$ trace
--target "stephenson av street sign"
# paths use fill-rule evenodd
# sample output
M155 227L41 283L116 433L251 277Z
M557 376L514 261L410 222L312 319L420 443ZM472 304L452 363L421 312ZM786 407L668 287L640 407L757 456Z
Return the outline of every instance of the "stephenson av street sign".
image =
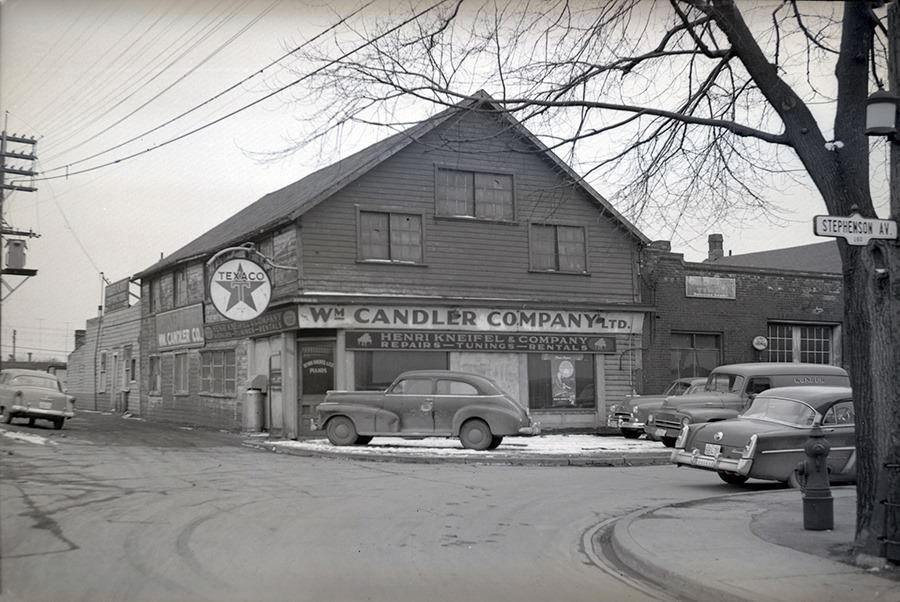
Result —
M877 239L891 240L898 238L898 228L897 221L866 218L857 213L847 216L820 215L814 216L814 233L819 236L836 237L844 238L848 244L861 246L867 244L870 240Z

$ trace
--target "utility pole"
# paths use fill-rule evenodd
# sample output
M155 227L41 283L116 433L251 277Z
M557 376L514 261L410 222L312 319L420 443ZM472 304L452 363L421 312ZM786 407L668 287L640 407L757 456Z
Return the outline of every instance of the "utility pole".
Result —
M10 247L6 254L6 265L0 265L0 349L2 349L2 304L4 287L13 293L24 280L14 288L9 286L3 279L4 275L24 276L26 279L37 274L37 270L25 268L25 241L20 238L10 239L4 244L4 238L10 236L32 238L41 236L30 230L26 232L12 228L5 222L4 203L7 191L36 192L36 187L19 185L15 180L7 182L7 174L16 176L33 177L38 174L29 165L37 160L36 151L37 139L7 133L8 114L4 121L4 128L0 134L0 254L4 253L5 248ZM19 160L30 164L25 167L7 164L7 160ZM0 351L0 368L2 368L3 355Z

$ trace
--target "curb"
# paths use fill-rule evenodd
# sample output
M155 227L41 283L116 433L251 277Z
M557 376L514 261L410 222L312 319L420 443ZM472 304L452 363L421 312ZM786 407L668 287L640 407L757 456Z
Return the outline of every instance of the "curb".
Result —
M515 455L509 454L503 455L492 452L488 454L477 452L467 456L410 456L388 452L378 453L330 452L297 448L288 448L263 442L244 440L243 446L273 453L305 457L314 457L362 461L416 464L449 464L572 467L621 467L663 465L669 464L670 452L635 455L608 454L590 457L579 455Z

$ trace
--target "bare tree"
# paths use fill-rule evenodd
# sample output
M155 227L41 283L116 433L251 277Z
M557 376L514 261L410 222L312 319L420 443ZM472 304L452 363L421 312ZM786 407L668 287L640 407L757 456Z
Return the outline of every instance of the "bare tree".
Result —
M440 0L429 6L377 4L326 44L307 49L301 59L307 77L303 94L294 99L306 105L327 106L295 146L303 145L360 123L401 128L419 119L415 106L453 106L480 88L587 176L602 177L606 188L615 185L619 191L612 199L623 213L637 221L668 220L676 227L693 216L714 224L734 216L776 214L787 207L771 206L763 192L786 174L808 184L820 194L830 214L877 217L870 186L870 140L864 135L867 91L888 69L887 36L900 34L900 27L887 28L880 1L833 3L774 2L768 5L730 0L612 0L588 2L561 0ZM888 466L900 464L900 248L893 242L875 241L866 246L849 246L840 240L845 300L845 324L856 407L858 464L857 550L884 557L883 531L886 520L884 499L900 502L900 473ZM900 194L892 189L890 204L892 219L900 219Z

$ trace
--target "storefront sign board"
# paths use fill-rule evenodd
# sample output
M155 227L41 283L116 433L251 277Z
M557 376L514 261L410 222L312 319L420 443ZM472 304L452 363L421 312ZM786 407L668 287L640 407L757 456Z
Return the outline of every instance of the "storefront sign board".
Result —
M644 314L636 312L508 309L359 305L300 305L299 310L299 328L365 329L403 329L480 332L547 332L588 333L598 335L621 334L641 334Z
M223 321L205 325L205 335L207 340L215 340L236 339L263 336L297 328L297 314L295 308L267 312L256 318L245 322L233 321Z
M460 351L489 352L546 352L569 353L616 353L616 341L614 337L545 333L495 333L439 331L366 331L347 331L346 336L346 349L356 351L393 350Z
M175 349L203 347L205 343L203 323L203 304L193 305L157 314L156 319L157 347L159 351L165 351Z
M736 282L734 278L711 277L695 276L685 276L685 291L686 297L701 298L726 299L736 299Z

